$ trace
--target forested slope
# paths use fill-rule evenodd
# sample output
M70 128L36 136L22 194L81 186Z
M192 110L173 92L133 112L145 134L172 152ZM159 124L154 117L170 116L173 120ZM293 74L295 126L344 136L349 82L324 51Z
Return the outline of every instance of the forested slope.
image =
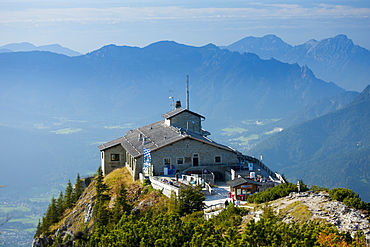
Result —
M58 222L51 224L49 228L38 231L33 246L70 246L74 245L83 246L280 246L328 246L340 244L344 246L362 246L365 240L363 233L352 235L346 232L340 233L334 225L325 223L326 220L296 217L297 214L307 213L307 209L291 197L277 203L280 209L260 204L250 204L255 210L235 206L231 204L218 215L208 220L204 219L203 210L199 210L198 206L203 204L204 196L197 187L187 187L181 189L178 199L174 197L166 198L158 191L154 190L147 183L129 182L129 175L125 169L118 169L103 179L100 172L85 190L73 208L65 211ZM276 190L289 192L286 188L295 190L291 183ZM287 202L287 206L282 208L283 202ZM302 189L308 190L302 183ZM310 199L302 194L306 201ZM326 196L326 200L330 201L330 197ZM283 220L289 217L289 221Z

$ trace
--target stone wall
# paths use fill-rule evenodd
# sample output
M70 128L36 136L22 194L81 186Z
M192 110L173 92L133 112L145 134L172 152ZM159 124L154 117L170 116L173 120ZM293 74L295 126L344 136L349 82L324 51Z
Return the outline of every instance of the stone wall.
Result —
M177 170L182 171L187 169L193 166L193 158L196 153L198 156L199 162L199 166L207 166L230 165L234 165L238 164L238 158L236 153L222 149L218 147L207 144L188 138L177 142L152 152L152 164L156 173L160 175L164 168L164 158L170 158L171 164L175 166ZM221 156L221 163L215 163L215 156ZM178 157L183 159L183 164L178 164L177 161Z
M121 145L117 145L117 146L112 147L103 151L101 151L101 163L103 175L109 174L111 172L115 169L118 168L122 167L125 165L126 159L125 151ZM114 160L112 159L112 155L118 155L118 160Z
M201 131L201 121L200 117L196 115L186 111L182 112L182 113L175 116L170 119L170 124L174 126L181 127L181 128L190 130L196 132L200 133Z
M162 191L163 194L169 198L171 197L172 191L175 192L176 196L178 196L179 192L179 188L169 184L161 182L160 180L155 177L150 176L149 179L153 188L158 190Z

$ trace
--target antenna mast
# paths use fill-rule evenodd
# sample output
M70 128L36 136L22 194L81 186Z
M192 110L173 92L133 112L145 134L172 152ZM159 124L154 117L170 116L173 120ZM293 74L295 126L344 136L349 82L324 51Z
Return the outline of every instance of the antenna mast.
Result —
M189 75L187 75L186 84L186 109L189 110Z
M174 90L173 89L168 91L173 94L168 98L172 100L171 104L170 105L172 108L173 110L175 108L174 97Z

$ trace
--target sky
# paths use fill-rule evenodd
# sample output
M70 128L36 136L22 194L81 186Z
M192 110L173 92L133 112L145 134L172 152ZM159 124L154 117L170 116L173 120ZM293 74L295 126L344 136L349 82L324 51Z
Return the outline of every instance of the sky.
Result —
M29 42L37 46L52 44L59 44L84 54L108 44L125 45L143 47L158 41L169 40L188 45L201 46L211 43L220 46L228 45L248 36L261 37L268 34L275 34L289 44L298 45L313 39L320 40L342 34L347 35L354 43L370 50L370 0L331 0L323 1L301 0L270 0L255 1L241 0L160 0L156 1L142 0L98 0L10 0L0 0L0 46L12 43Z

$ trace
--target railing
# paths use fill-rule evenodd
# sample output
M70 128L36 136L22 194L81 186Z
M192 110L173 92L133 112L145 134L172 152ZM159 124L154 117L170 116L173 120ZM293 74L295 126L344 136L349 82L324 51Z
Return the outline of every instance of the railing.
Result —
M275 177L276 177L276 173L272 172L269 168L258 159L250 156L244 155L242 155L241 158L242 159L258 165L262 167L270 176Z
M204 184L205 188L209 193L211 196L213 192L213 189L210 184L209 185L206 181Z
M162 182L161 180L155 177L150 176L149 179L151 183L153 188L156 189L161 190L163 194L169 198L171 197L172 192L175 192L176 196L178 196L180 188L176 186L172 185L171 184Z
M204 217L206 220L210 219L214 216L218 215L222 210L226 208L225 203L220 203L212 205L206 207L204 210Z

